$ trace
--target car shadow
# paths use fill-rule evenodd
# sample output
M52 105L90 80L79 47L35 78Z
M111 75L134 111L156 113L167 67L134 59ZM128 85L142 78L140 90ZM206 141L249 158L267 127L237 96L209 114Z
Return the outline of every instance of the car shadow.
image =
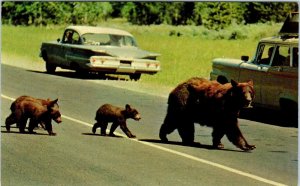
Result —
M273 125L284 127L291 127L298 128L298 118L297 116L291 117L284 115L282 112L274 110L261 108L253 108L249 109L245 109L241 110L239 117L239 118L246 119L253 121L260 122L268 124Z
M160 144L164 144L180 146L190 147L197 148L205 149L210 150L219 150L224 151L241 152L252 152L250 151L235 150L231 149L217 149L215 148L211 145L203 144L196 142L191 145L185 145L181 142L176 141L172 141L164 142L160 140L156 139L138 139L139 141L153 143Z
M68 78L77 79L81 79L98 80L116 80L131 81L129 80L131 79L116 75L101 74L97 73L90 73L80 74L80 75L74 71L67 71L69 70L63 71L57 71L54 73L50 74L45 71L32 70L28 70L26 71L37 73L44 74L52 76L58 76Z

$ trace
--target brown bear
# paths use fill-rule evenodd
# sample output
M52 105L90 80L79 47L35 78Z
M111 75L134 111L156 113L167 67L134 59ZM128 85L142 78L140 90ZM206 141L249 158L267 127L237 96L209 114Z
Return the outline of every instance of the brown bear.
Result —
M135 138L136 136L132 134L128 128L127 129L126 119L131 118L135 120L140 120L141 118L139 112L135 109L130 106L130 105L126 104L125 109L123 108L117 107L110 104L104 104L97 110L95 120L97 121L94 125L92 129L92 131L95 135L96 131L96 130L99 126L101 129L101 135L106 136L106 132L107 126L109 122L113 122L110 129L109 136L115 136L114 133L115 129L120 125L120 127L125 134L130 138Z
M213 128L212 136L213 140L213 147L219 149L224 148L221 140L224 135L235 145L242 150L251 150L255 148L255 145L249 145L239 129L238 120L240 109L247 107L251 107L251 103L254 98L253 80L247 82L241 83L236 82L233 80L229 83L222 84L216 81L210 81L203 78L195 77L180 84L169 94L167 114L163 123L160 129L159 136L162 141L167 142L167 135L171 133L176 129L177 129L184 145L190 145L194 143L194 131L195 133L194 123L198 123L201 125L205 125Z
M24 133L26 125L28 118L30 118L29 127L28 126L29 133L36 133L32 131L39 123L48 131L49 135L57 135L53 131L51 122L52 118L55 122L60 123L61 121L61 115L59 111L59 107L57 103L58 99L52 101L48 99L46 100L42 99L38 99L28 96L21 96L15 100L11 105L10 109L11 113L6 119L6 127L7 131L10 131L10 125L16 123L21 133Z

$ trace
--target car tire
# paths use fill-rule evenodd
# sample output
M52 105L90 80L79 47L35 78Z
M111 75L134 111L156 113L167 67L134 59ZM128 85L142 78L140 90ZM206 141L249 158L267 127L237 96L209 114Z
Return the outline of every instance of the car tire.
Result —
M298 104L295 102L291 100L283 98L281 98L280 101L281 114L282 114L284 121L290 124L292 123L293 124L298 121Z
M51 74L55 73L56 67L55 65L51 64L48 62L46 62L46 69L47 73Z
M132 74L130 75L130 79L133 80L138 81L140 79L141 75L140 73L135 73L137 74Z

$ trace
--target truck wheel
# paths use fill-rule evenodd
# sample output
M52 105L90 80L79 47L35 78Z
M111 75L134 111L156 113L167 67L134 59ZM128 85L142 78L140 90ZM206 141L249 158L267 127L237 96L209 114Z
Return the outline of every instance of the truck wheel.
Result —
M55 65L51 64L48 62L46 62L46 69L47 73L51 74L55 73L56 67Z
M288 122L289 125L296 123L297 123L298 119L298 104L295 102L291 100L282 98L280 100L281 113L285 122Z
M130 79L133 80L138 81L140 79L141 75L142 74L138 73L136 74L132 74L130 75Z

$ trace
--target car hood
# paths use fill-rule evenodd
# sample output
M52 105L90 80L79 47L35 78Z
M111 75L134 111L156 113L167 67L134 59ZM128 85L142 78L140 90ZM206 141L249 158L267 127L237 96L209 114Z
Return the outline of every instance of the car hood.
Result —
M239 67L243 62L244 64L244 61L237 59L221 58L215 58L217 59L213 59L213 65L220 65L234 67Z
M160 54L155 53L139 49L140 48L132 47L126 47L108 46L84 46L84 48L89 49L96 53L109 55L114 57L131 58L139 58L139 59L152 57L156 57L160 55Z

